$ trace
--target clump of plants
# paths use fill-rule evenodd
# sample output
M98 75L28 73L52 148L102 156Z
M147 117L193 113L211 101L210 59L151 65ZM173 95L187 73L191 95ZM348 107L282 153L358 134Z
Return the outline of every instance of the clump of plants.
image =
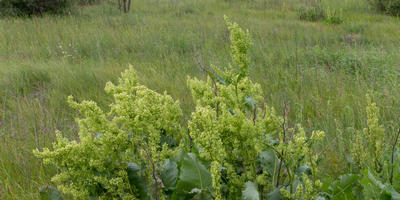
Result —
M265 103L261 86L251 80L249 75L250 59L247 54L252 44L249 32L240 28L238 24L232 22L225 18L230 34L232 63L225 66L199 66L207 75L206 81L195 78L188 78L188 85L195 102L195 109L187 122L183 122L182 113L178 102L166 93L160 94L138 83L133 67L123 72L117 84L108 82L105 89L115 100L109 106L109 111L104 111L93 101L74 102L73 97L68 98L69 104L80 112L78 140L70 140L58 132L52 149L34 150L34 154L44 162L57 168L57 174L51 179L58 187L45 186L40 189L41 199L62 200L64 195L71 196L75 199L122 199L126 200L141 199L163 199L178 200L182 199L217 200L245 199L249 200L280 199L298 200L347 199L399 199L399 173L400 159L397 146L400 133L393 134L390 141L378 119L379 109L367 95L367 119L366 128L360 131L354 131L346 152L349 170L335 180L323 183L320 179L324 178L319 165L324 158L321 152L314 151L326 135L323 131L306 131L300 124L290 127L288 120L288 106L283 111L283 115L279 116L276 111Z
M70 195L77 199L236 199L266 198L270 196L293 199L317 198L322 183L317 179L317 163L318 157L314 152L312 146L323 138L324 133L320 131L312 132L310 138L299 124L296 128L287 127L286 116L280 118L274 110L264 103L260 85L252 82L249 76L250 59L247 55L251 44L250 33L226 19L231 35L231 55L233 62L224 68L213 66L201 68L208 73L207 81L189 77L188 84L196 103L196 108L187 124L181 125L182 115L178 102L165 93L159 94L138 83L132 66L123 73L117 84L108 83L105 90L115 98L107 112L102 110L92 101L75 102L71 96L68 100L69 104L80 112L81 118L76 120L79 126L79 140L70 140L58 133L52 149L34 150L35 155L40 158L47 164L55 166L59 171L51 180L57 184L57 189L45 186L41 191L42 196L53 196L60 197L61 193Z
M348 167L350 173L344 174L340 176L329 184L326 184L323 190L328 198L333 199L400 199L400 189L399 180L400 176L399 172L400 160L398 146L400 130L392 133L386 132L384 128L379 122L379 110L377 106L369 95L366 96L367 102L366 111L367 115L366 120L366 126L361 130L353 130L349 136L349 141L345 141L341 138L340 147L345 149L344 153L347 161ZM338 136L343 137L343 135Z
M307 0L306 3L306 5L301 7L298 11L299 19L301 20L314 22L318 21L323 20L326 18L326 13L323 5L321 0Z
M309 0L308 2L307 0L307 5L302 7L298 10L299 19L301 20L314 22L319 21L323 21L328 24L339 24L343 22L342 10L336 11L338 10L332 10L329 8L325 8L323 5L321 0Z
M326 18L326 13L324 9L320 5L318 6L311 6L301 7L298 11L299 18L300 20L309 21L313 22L323 20Z
M342 11L341 8L338 12L338 10L332 10L328 8L326 12L327 14L325 19L324 22L328 24L340 24L344 22L343 17Z
M249 77L249 68L250 60L247 55L251 44L249 33L241 29L236 23L232 23L227 20L228 27L231 32L231 55L233 62L224 69L214 66L203 68L209 75L206 82L195 79L189 79L188 84L196 103L196 108L188 125L193 142L201 148L200 157L211 163L210 169L213 180L214 195L215 199L234 199L241 195L245 199L249 198L248 195L261 197L281 194L286 197L292 199L317 196L320 183L314 175L317 173L316 164L318 157L312 150L312 145L320 141L325 133L318 131L313 132L311 138L306 137L306 133L300 125L296 128L287 127L286 116L282 117L277 116L274 109L265 105L260 85L252 82ZM307 192L303 193L304 188Z
M395 16L400 16L400 0L369 0L370 4L376 8L378 10L387 14Z
M364 196L368 199L399 199L400 195L397 191L400 189L400 185L398 181L400 177L398 169L399 165L399 153L397 147L400 131L389 134L384 132L385 130L383 126L379 124L379 110L378 108L369 95L367 95L367 105L366 109L367 117L367 126L362 130L355 131L350 151L352 160L351 164L354 164L363 176L362 183L364 187Z

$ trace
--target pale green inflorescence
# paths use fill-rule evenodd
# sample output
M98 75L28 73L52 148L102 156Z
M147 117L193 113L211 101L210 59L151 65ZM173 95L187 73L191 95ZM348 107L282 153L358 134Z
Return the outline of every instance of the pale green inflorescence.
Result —
M374 169L373 171L376 173L383 173L388 164L386 160L384 155L387 150L385 144L387 143L385 140L385 131L382 125L379 124L379 109L376 104L372 101L370 96L367 93L366 97L367 101L366 111L367 115L367 128L364 128L363 131L355 131L355 133L352 145L351 151L353 159L357 165L361 169Z
M239 194L246 181L256 181L260 184L267 185L267 174L257 175L257 155L266 149L271 139L277 135L282 135L281 126L283 119L277 116L274 109L264 105L263 100L263 93L259 84L253 83L249 77L249 66L250 60L247 55L251 44L250 36L248 31L243 31L236 23L232 23L226 19L231 36L231 56L234 63L224 70L213 67L207 71L209 75L206 82L193 78L188 78L188 84L197 107L188 125L194 141L200 148L200 156L211 163L211 172L213 180L214 193L215 199L231 199ZM299 125L299 133L294 136L294 140L287 142L281 142L277 148L278 152L282 151L286 152L287 162L292 164L293 169L299 166L296 159L306 157L300 164L316 165L316 156L312 154L311 149L307 147L310 141L319 142L325 134L320 131L313 132L311 140L307 138L303 129ZM307 189L306 194L316 196L316 187L314 182L312 186L306 185ZM228 195L221 189L223 184L228 185ZM226 180L222 180L222 174L225 169ZM310 187L315 190L310 191Z
M287 165L286 164L288 175L287 173L288 182L292 184L285 189L283 188L280 190L282 195L287 199L299 200L302 199L317 199L321 188L322 184L316 177L319 172L317 166L318 155L314 152L312 148L313 144L318 143L322 141L325 135L324 131L312 131L311 137L307 138L305 131L298 123L297 130L290 130L290 132L293 131L293 139L289 140L286 145L282 143L276 148L284 154L283 158ZM306 169L310 168L309 174L302 172L298 174L300 168ZM296 181L300 181L304 184L295 184Z
M193 138L195 143L201 148L200 156L211 162L211 172L213 180L214 191L216 199L222 199L221 186L222 182L221 177L221 168L225 168L229 181L230 188L228 188L231 196L240 192L245 181L255 179L256 177L256 160L258 153L262 151L267 138L268 134L275 132L279 126L280 119L275 116L274 110L267 107L262 108L262 93L260 85L253 83L249 78L248 66L250 62L247 53L251 43L249 33L242 30L236 23L232 23L227 20L228 27L231 33L231 56L235 66L230 66L227 70L223 71L213 67L216 72L211 74L205 82L195 78L187 80L196 104L196 111L192 114L192 118L189 124L190 133ZM238 173L238 169L233 166L242 166L242 172Z
M364 129L364 134L367 134L367 138L369 146L372 148L373 155L373 159L376 170L379 171L383 168L382 167L384 155L385 149L384 151L385 143L385 135L383 126L379 124L379 120L378 118L379 114L379 110L377 106L376 107L376 103L372 102L371 98L367 94L367 100L368 106L366 107L367 117L367 129Z
M178 103L166 94L161 95L137 83L136 76L131 66L127 71L123 72L118 85L108 83L105 90L114 97L114 103L110 105L110 112L105 113L93 101L74 102L70 96L68 100L72 107L80 111L82 118L77 120L79 127L79 141L70 141L57 132L57 140L53 146L54 150L45 149L41 152L34 150L36 156L43 159L44 163L55 165L59 173L53 177L53 181L58 184L58 188L64 193L73 195L74 199L87 199L97 196L101 199L136 199L137 195L136 188L130 186L126 170L129 162L140 163L144 162L149 166L150 159L156 163L160 163L173 151L167 148L165 143L161 148L161 137L165 135L180 140L180 123L182 113ZM151 182L151 168L147 167L145 172L148 182Z
M246 180L252 180L256 178L256 160L258 153L262 151L269 135L277 131L281 119L276 116L273 109L266 107L262 107L262 93L260 85L254 83L250 80L248 74L249 60L247 53L251 43L249 33L242 30L236 23L232 23L227 20L228 27L231 33L231 56L235 66L230 66L227 70L223 71L213 67L216 73L209 76L206 82L194 78L188 80L188 85L191 90L194 99L196 103L196 111L192 114L192 118L188 125L194 141L200 148L200 156L211 162L211 172L213 180L214 191L216 199L222 199L221 189L221 169L225 167L229 182L229 191L232 196L240 192ZM233 166L242 166L242 169L238 169ZM238 174L238 170L243 170L239 173Z

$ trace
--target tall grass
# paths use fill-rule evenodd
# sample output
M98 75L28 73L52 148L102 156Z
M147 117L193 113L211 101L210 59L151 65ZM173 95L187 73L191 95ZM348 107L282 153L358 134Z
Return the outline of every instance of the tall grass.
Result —
M346 151L339 144L338 135L345 141L352 132L351 127L362 127L364 122L365 93L370 92L380 107L382 121L389 131L398 126L400 114L400 60L399 19L375 13L364 0L324 1L331 9L343 9L344 24L336 25L300 21L296 12L298 7L305 5L303 1L268 0L242 1L192 0L134 0L130 14L123 14L107 3L84 8L68 16L45 16L41 18L21 19L0 19L0 199L37 199L37 192L40 185L51 184L49 178L55 170L46 168L32 156L32 149L49 146L54 138L54 131L58 129L74 139L76 131L74 120L77 114L66 105L66 97L73 94L78 100L93 99L105 106L110 100L103 90L106 81L114 81L118 75L129 63L134 66L142 83L157 91L166 91L180 101L187 119L193 105L186 84L187 75L205 78L197 65L198 61L223 67L228 61L228 36L222 15L227 15L249 30L253 39L251 77L263 86L266 101L281 114L285 102L290 105L290 124L301 123L308 129L323 129L328 136L322 149L328 159L334 160L337 166L326 166L325 173L328 177L337 175L343 161L336 155Z

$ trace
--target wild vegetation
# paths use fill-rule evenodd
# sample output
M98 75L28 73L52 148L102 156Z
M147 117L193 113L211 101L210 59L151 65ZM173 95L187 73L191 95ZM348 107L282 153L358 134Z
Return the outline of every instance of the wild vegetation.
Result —
M388 14L395 16L400 16L400 1L398 0L370 0L371 4L381 11Z
M400 170L398 149L399 109L399 19L377 11L370 2L362 0L322 1L321 6L333 12L325 16L339 16L342 23L326 22L327 18L315 22L299 19L299 9L309 4L302 1L221 1L202 0L152 1L132 1L132 10L127 14L121 13L116 5L102 4L81 8L69 15L19 19L9 18L0 20L0 112L0 199L74 198L181 199L377 199L398 199ZM238 23L225 22L224 14ZM126 71L128 63L133 65Z
M64 12L66 10L71 6L72 2L71 0L0 0L0 16L25 16L40 15L46 13L55 13L55 14Z

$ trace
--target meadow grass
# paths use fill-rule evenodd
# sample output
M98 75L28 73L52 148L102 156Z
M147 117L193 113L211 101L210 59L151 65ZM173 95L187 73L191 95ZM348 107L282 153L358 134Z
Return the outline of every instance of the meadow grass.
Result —
M370 93L381 110L381 120L389 134L399 126L400 108L400 19L380 14L373 10L365 0L324 1L324 6L331 9L343 9L344 24L335 25L298 20L297 10L306 1L266 0L243 1L203 0L133 0L130 14L121 14L115 6L108 3L82 8L67 16L49 16L19 19L0 19L0 199L38 199L38 187L51 183L50 178L54 173L54 169L42 165L40 161L33 157L32 149L49 147L55 136L55 130L59 130L73 139L77 131L74 119L78 114L67 106L66 101L67 95L73 95L78 101L88 99L96 101L103 107L112 100L105 93L103 89L107 81L114 81L129 64L133 64L141 83L159 92L165 91L180 101L186 120L193 109L193 103L186 85L187 76L205 77L196 63L226 67L229 61L229 35L223 19L224 14L250 31L254 44L250 51L252 79L262 85L266 102L281 114L285 103L290 105L289 124L301 123L308 129L320 129L326 131L328 136L321 150L330 164L325 166L324 173L327 179L337 176L345 167L342 159L347 140L355 130L365 126L365 94Z

